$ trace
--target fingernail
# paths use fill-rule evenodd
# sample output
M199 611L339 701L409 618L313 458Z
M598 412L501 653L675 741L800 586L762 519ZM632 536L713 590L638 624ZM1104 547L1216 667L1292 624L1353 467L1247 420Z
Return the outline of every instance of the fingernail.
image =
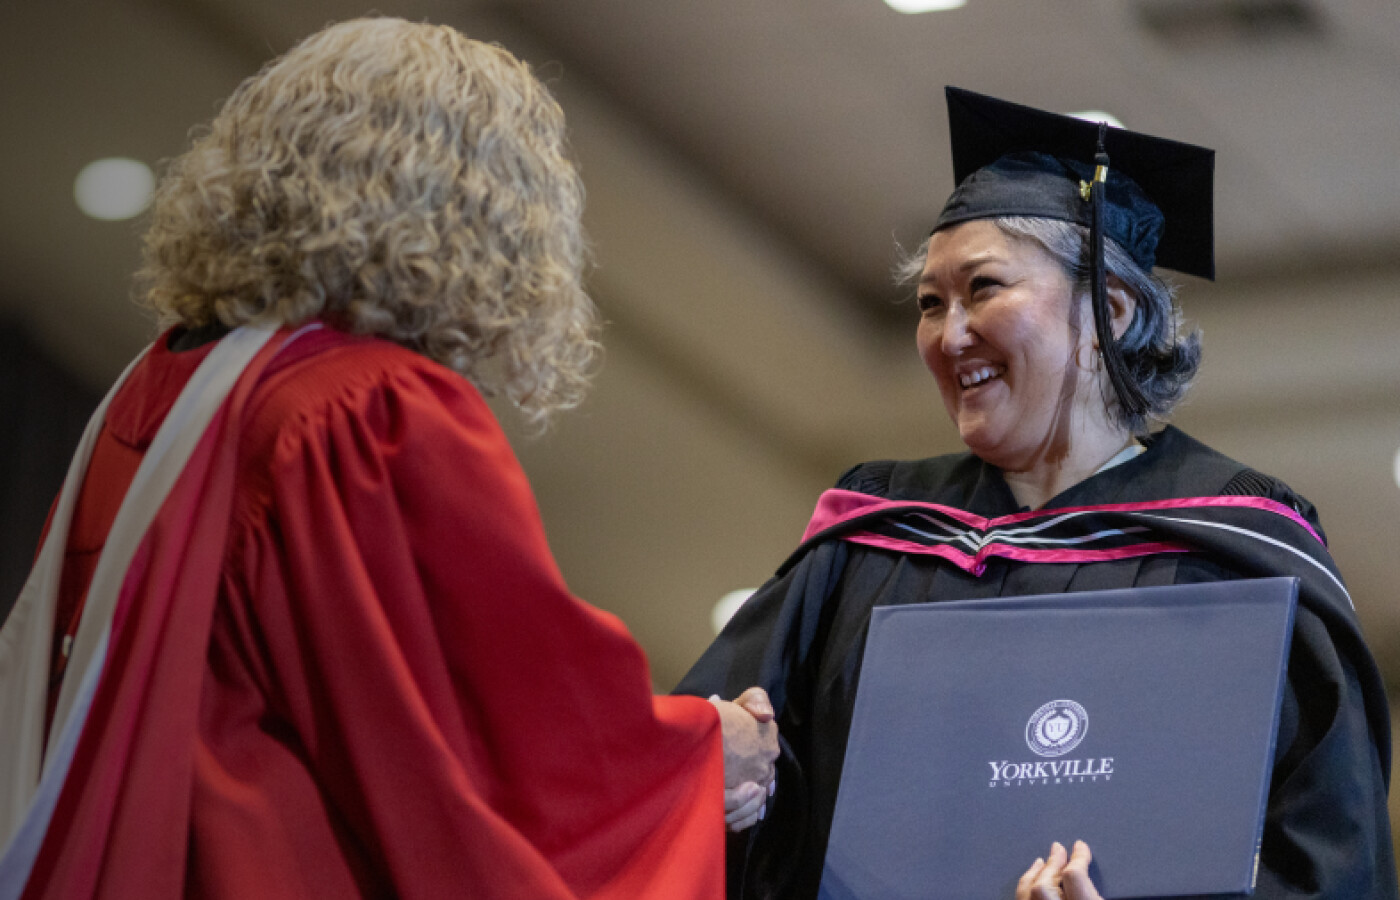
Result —
M1064 851L1064 846L1057 841L1052 844L1052 853L1057 851L1062 852Z
M1045 860L1042 858L1037 858L1034 863L1032 867L1040 867L1045 864Z

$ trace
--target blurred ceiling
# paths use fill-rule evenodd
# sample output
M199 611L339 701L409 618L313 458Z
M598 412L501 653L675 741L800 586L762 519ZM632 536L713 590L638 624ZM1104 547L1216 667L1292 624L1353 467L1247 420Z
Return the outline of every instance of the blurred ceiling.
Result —
M670 686L709 641L709 608L724 591L760 582L794 545L817 493L860 458L926 455L958 448L912 348L913 311L888 280L897 244L916 245L951 187L941 91L948 82L1052 110L1107 109L1129 127L1217 148L1218 283L1185 285L1186 311L1206 331L1207 367L1180 421L1201 438L1288 481L1316 502L1392 685L1400 686L1400 555L1396 554L1400 491L1390 473L1400 437L1400 11L1394 0L1053 0L971 0L963 9L906 17L873 0L716 0L690 4L636 0L384 0L377 12L453 24L470 35L499 41L534 63L564 103L589 192L588 222L598 253L592 288L608 320L609 360L591 401L542 440L517 442L563 569L577 593L621 615L650 652L658 687ZM116 154L154 162L180 153L191 125L209 119L240 79L323 24L369 11L343 0L53 0L6 4L0 15L0 179L0 314L22 322L58 358L93 385L105 385L153 332L129 298L142 220L109 224L84 218L72 203L72 180L87 161Z
M1286 0L1181 0L1149 2L972 0L964 9L913 16L898 14L876 0L792 0L757 4L743 0L685 4L616 0L565 2L526 0L507 6L515 20L544 39L569 71L579 71L681 154L727 195L737 198L871 310L889 309L893 236L906 246L917 244L953 186L941 87L952 83L1053 111L1107 109L1130 128L1218 148L1218 248L1224 277L1271 265L1281 256L1307 264L1386 251L1393 257L1400 233L1400 95L1400 4L1385 1L1312 4ZM1298 10L1293 28L1265 13Z

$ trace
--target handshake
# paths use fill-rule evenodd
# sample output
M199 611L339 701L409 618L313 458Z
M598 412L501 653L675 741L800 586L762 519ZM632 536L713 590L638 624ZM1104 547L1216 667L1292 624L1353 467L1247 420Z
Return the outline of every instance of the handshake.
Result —
M731 702L714 695L708 699L719 711L723 741L725 777L725 820L730 831L739 832L749 828L765 817L767 799L776 792L776 777L775 762L780 752L775 714L766 692L761 687L751 687Z

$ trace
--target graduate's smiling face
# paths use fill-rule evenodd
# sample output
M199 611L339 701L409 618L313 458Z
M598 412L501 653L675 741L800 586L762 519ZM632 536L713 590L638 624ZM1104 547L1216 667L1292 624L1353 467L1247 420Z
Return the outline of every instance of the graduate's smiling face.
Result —
M974 220L941 230L932 235L917 294L921 315L917 338L920 354L937 381L942 399L965 444L979 457L1006 470L1023 471L1054 455L1067 438L1074 407L1099 395L1090 388L1091 373L1075 361L1091 360L1092 327L1080 327L1089 319L1083 298L1075 299L1072 281L1054 258L1036 243L1004 234L991 220Z

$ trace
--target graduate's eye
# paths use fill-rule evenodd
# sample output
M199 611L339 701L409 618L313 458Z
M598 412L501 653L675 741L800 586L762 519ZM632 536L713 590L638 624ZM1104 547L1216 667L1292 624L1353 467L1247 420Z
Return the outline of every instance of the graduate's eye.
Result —
M995 278L984 275L978 275L973 278L970 283L971 294L975 297L984 296L1003 286L1003 283Z
M942 300L938 295L931 293L925 293L918 295L917 300L920 312L924 314L935 313L941 311L944 305Z

